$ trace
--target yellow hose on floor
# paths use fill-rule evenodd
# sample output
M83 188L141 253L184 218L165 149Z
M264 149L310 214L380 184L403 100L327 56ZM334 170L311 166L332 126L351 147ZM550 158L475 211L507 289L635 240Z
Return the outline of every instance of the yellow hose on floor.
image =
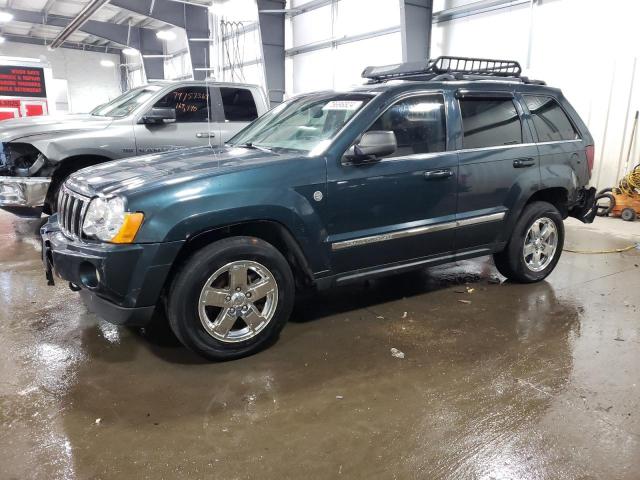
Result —
M629 251L638 247L638 244L634 244L623 248L604 250L575 250L566 248L562 249L566 252L581 254L599 254L620 253Z

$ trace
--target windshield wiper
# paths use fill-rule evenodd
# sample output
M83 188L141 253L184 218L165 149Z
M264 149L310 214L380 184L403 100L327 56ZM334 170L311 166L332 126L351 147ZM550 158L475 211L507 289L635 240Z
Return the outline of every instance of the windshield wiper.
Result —
M244 148L256 150L267 151L272 151L268 148L263 146L256 145L251 142L247 142L242 144L238 144L237 146Z

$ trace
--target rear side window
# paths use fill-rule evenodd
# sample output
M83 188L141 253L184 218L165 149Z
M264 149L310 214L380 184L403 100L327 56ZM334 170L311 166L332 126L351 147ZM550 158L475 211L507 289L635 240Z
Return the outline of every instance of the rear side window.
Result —
M208 121L208 104L209 100L207 88L203 87L182 87L174 90L167 94L153 105L154 108L172 108L176 110L176 123L199 123Z
M522 140L522 128L521 121L512 99L483 99L468 98L460 100L463 128L464 132L463 141L463 148L467 149L520 144Z
M225 117L226 120L232 122L248 122L252 121L258 117L257 108L252 94L250 90L242 88L221 87L220 90Z
M575 140L581 138L564 111L560 106L556 100L550 97L536 96L529 96L525 95L524 98L531 115L540 142L568 140Z
M385 111L368 130L373 131L394 131L398 148L392 155L393 157L424 153L442 152L446 150L446 133L444 101L442 95L423 95L409 98L398 102Z

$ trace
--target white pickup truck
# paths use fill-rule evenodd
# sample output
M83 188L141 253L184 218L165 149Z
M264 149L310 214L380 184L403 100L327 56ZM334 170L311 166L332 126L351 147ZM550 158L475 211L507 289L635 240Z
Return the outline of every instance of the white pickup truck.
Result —
M117 159L197 146L220 146L269 108L263 90L255 85L210 82L182 81L178 82L159 82L132 89L108 103L98 107L89 114L24 118L0 122L0 208L16 211L37 211L42 208L46 214L55 212L58 189L70 174L82 168Z

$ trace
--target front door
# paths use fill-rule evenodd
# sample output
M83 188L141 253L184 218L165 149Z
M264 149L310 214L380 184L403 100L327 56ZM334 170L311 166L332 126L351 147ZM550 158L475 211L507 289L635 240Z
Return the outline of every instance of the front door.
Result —
M531 132L522 121L523 109L509 92L492 94L486 93L464 95L459 98L459 105L462 122L462 143L459 157L458 207L456 241L456 250L462 252L493 248L510 214L518 202L534 193L539 188L540 174L537 146L532 141Z
M399 148L393 154L371 163L355 164L343 160L338 169L329 169L327 194L329 205L328 229L333 269L337 273L355 270L370 266L443 255L453 250L456 204L457 156L456 152L447 152L447 141L444 99L442 94L415 94L394 103L369 127L369 131L394 131Z
M176 110L176 118L175 122L159 124L145 124L139 123L134 126L137 154L139 155L173 150L182 148L211 145L216 147L217 143L216 133L212 127L209 116L209 97L207 88L203 86L188 86L174 89L165 95L153 105L153 108L172 108Z

